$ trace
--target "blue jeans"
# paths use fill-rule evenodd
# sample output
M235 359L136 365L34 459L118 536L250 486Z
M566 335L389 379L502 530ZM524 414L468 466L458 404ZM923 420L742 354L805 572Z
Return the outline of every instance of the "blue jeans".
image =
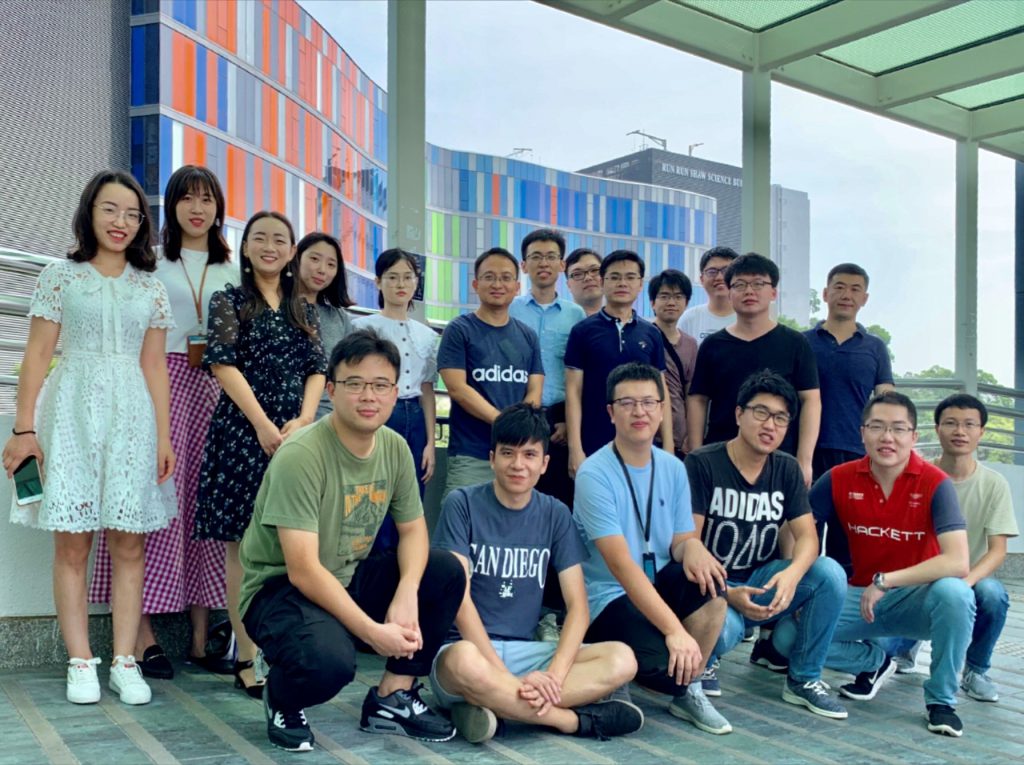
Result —
M427 441L427 434L423 411L419 398L397 399L393 412L386 425L403 437L408 444L412 453L420 495L422 501L425 489L422 479L424 472L422 468L422 457ZM398 541L397 529L391 515L386 515L375 540L373 549L377 552L396 548Z
M1005 623L1009 607L1009 600L1005 588L998 579L989 577L978 581L973 588L975 598L976 612L971 641L966 653L966 667L972 671L981 674L986 674L991 667L991 656ZM908 652L917 642L902 637L887 642L886 650L889 655L897 655Z
M860 614L860 602L864 587L849 587L825 664L834 670L856 674L877 669L887 658L881 640L895 636L932 641L930 676L923 684L926 704L942 704L955 707L959 678L972 632L975 614L975 597L971 589L961 578L945 577L927 585L899 588L886 593L875 605L873 623L867 623ZM795 634L791 620L783 620L773 634L773 645L784 655Z
M844 600L847 588L845 573L840 565L829 557L818 557L797 585L792 603L783 611L783 615L801 612L790 654L789 678L802 683L819 679L826 660L826 655ZM721 632L709 664L732 649L742 641L745 627L766 623L744 618L735 608L729 607ZM753 571L747 582L728 582L730 587L744 585L760 587L778 572L787 568L791 560L777 560L768 563ZM752 598L756 603L767 606L775 595L773 590Z

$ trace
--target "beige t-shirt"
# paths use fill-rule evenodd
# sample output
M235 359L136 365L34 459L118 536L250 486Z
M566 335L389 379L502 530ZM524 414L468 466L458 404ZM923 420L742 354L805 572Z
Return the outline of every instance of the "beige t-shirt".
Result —
M1019 533L1013 508L1009 484L1001 474L979 462L973 474L960 482L952 481L967 525L970 565L974 565L988 551L988 536L1002 536L1015 537Z
M377 433L373 452L365 460L355 456L340 442L328 415L291 436L272 458L256 498L253 516L240 544L240 557L244 572L241 588L240 612L244 614L256 593L269 578L287 574L277 526L319 533L319 560L345 587L349 584L359 562L367 557L386 512L399 524L423 516L412 455L406 442L395 432L384 426Z

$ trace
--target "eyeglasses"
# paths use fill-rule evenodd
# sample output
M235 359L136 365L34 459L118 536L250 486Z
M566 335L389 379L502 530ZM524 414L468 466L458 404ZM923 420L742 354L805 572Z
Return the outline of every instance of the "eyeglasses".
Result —
M898 438L906 436L914 431L914 427L906 423L900 423L888 424L878 421L871 421L863 425L864 430L873 436L880 436L887 432Z
M642 281L643 277L636 273L623 274L617 273L613 273L605 276L604 279L612 284L618 284L622 282L632 285Z
M583 281L589 278L598 278L600 275L600 266L587 269L578 269L568 274L569 278L575 281Z
M660 292L656 295L655 300L660 300L666 302L677 302L685 300L687 298L681 293Z
M743 409L750 411L754 419L759 422L766 422L770 417L776 426L781 427L788 427L792 419L788 413L780 412L774 412L762 405L757 405L753 406L747 406Z
M645 413L651 413L661 406L662 399L651 398L637 399L628 397L612 400L612 404L626 410L633 410L639 404Z
M940 422L939 427L944 430L953 431L961 428L966 432L973 432L979 430L982 426L981 422L973 421L966 421L962 422L954 419L947 419Z
M554 263L561 259L559 255L550 253L548 254L532 254L527 257L525 261L532 263Z
M727 268L725 267L710 267L704 269L701 273L701 275L712 279L716 278L720 275L724 275Z
M756 293L771 285L770 281L759 280L750 282L744 281L733 281L729 288L741 292L745 292L748 288L753 289Z
M134 209L125 209L123 210L113 203L103 203L94 206L94 209L98 209L103 217L110 220L116 220L123 216L125 223L133 227L139 227L145 218L145 215L139 211Z
M500 274L487 273L477 278L480 283L489 284L499 283L504 285L508 285L518 281L517 277L510 274Z
M392 285L397 284L411 283L415 282L417 278L415 274L387 274L382 278L385 282Z
M334 381L335 385L341 386L346 393L353 395L357 395L361 394L369 387L373 394L380 396L390 393L397 384L389 381L379 380L367 381L357 377Z

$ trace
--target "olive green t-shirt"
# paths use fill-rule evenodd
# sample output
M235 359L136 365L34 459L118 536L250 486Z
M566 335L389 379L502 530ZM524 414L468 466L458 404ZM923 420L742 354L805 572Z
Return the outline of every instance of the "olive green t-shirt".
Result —
M412 455L407 444L399 435L385 426L377 431L373 452L365 459L354 456L340 441L328 415L290 436L271 459L255 501L253 516L240 544L240 558L243 569L240 610L244 615L254 595L269 578L287 574L284 557L277 530L278 526L319 533L319 560L344 586L348 586L359 562L367 557L386 513L400 524L423 516Z

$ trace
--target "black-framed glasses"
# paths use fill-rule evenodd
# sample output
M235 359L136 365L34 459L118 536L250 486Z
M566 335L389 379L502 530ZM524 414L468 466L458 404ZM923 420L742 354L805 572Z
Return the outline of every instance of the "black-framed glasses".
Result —
M788 427L792 419L788 413L782 412L774 412L762 405L755 405L753 406L745 406L744 409L750 411L755 420L761 422L766 422L770 417L777 427Z
M578 269L569 274L568 277L574 281L583 281L589 278L598 278L600 275L600 266L587 269Z
M649 398L638 399L630 397L624 397L612 400L612 404L626 410L632 410L639 404L642 409L647 413L653 413L662 403L663 399Z
M864 430L873 436L877 437L882 435L887 432L891 432L895 438L904 437L912 433L915 428L909 424L899 422L890 424L879 421L869 421L863 425Z
M357 377L353 377L342 380L334 380L334 384L341 387L347 393L353 395L360 395L369 387L373 394L380 396L388 395L398 383L382 380L371 380L367 381Z
M728 267L709 267L704 269L701 273L701 275L712 279L716 278L720 275L724 276L724 275Z
M771 286L771 282L766 280L757 280L748 282L741 280L732 282L730 288L739 292L744 292L749 288L757 292L761 291L767 287Z
M527 256L526 261L532 263L545 263L552 264L562 259L559 255L551 253L543 254L535 253Z

